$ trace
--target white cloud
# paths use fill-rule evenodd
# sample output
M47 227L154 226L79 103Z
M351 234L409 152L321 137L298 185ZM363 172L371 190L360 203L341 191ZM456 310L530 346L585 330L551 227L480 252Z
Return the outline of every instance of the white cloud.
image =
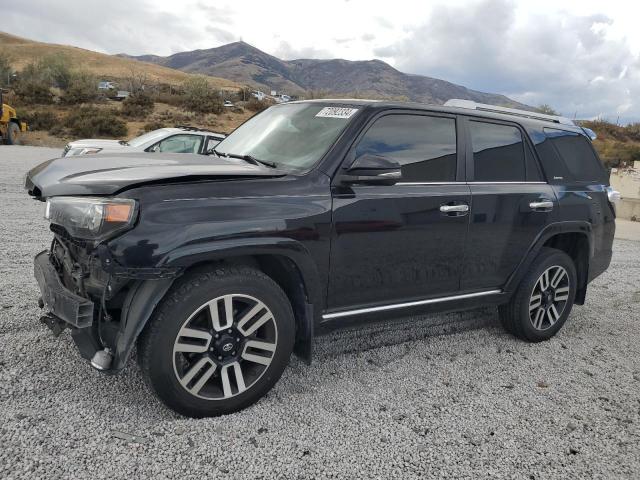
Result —
M529 17L525 23L517 22L517 4L507 0L482 0L470 6L438 6L424 23L414 29L407 38L375 50L376 55L392 59L399 70L442 78L480 90L504 93L520 101L534 105L549 103L566 115L583 117L625 115L640 118L639 86L634 77L638 76L638 55L633 53L627 40L612 38L607 34L613 22L611 18L601 14L579 16L566 12L550 15L536 14Z
M640 119L640 59L640 31L637 27L640 8L636 3L594 0L537 0L533 2L501 0L401 0L392 4L385 0L327 0L320 6L303 6L296 0L277 0L261 5L249 0L182 0L131 0L107 4L97 0L24 0L3 11L3 30L40 41L68 44L110 53L153 54L166 55L180 51L215 47L240 39L280 58L343 58L354 60L381 58L403 71L445 79L474 89L507 94L529 104L548 103L568 115L591 116L600 115Z

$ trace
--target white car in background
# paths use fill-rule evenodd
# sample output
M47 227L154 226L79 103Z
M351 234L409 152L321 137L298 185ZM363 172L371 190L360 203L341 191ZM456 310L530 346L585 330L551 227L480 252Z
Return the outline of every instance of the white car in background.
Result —
M156 152L205 154L210 151L221 141L225 138L224 134L212 132L193 127L179 126L172 128L163 128L149 132L128 141L120 140L90 139L84 139L71 142L66 145L62 157L88 154L144 152Z

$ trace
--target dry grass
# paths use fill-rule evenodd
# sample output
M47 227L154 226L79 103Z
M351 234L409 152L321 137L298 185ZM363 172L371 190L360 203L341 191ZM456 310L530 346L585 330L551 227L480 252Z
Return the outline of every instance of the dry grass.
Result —
M70 46L37 42L8 34L0 31L0 49L10 54L14 68L20 70L29 64L45 56L55 54L63 54L71 61L72 65L80 67L99 77L111 79L120 79L129 77L134 71L137 75L144 74L150 82L177 85L181 84L193 75L177 70L149 63L114 56ZM212 86L219 89L239 89L241 85L233 81L215 77L206 77Z
M57 148L63 149L67 142L71 140L70 138L66 138L58 137L52 135L47 132L43 131L30 131L23 134L23 139L26 145L35 146L39 146Z

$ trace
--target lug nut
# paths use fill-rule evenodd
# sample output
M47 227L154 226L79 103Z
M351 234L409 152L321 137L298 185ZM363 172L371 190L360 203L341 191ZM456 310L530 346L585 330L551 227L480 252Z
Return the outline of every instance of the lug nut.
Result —
M217 357L220 362L222 360L222 356L219 356Z
M228 329L228 333L232 333L232 329Z
M232 355L236 355L236 353L238 352L234 351L233 350Z
M219 334L216 333L214 337L214 338L218 339L216 338L219 338Z
M236 338L236 342L240 342L241 339L238 337Z

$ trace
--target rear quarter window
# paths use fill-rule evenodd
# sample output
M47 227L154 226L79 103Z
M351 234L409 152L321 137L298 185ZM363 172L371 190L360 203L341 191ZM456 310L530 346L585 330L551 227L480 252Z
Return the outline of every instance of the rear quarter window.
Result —
M589 140L583 135L573 132L562 130L549 128L545 128L544 131L546 137L545 146L548 149L550 145L558 157L558 160L562 162L566 170L565 176L569 176L563 180L590 183L596 182L601 183L606 183L606 171L597 156Z

